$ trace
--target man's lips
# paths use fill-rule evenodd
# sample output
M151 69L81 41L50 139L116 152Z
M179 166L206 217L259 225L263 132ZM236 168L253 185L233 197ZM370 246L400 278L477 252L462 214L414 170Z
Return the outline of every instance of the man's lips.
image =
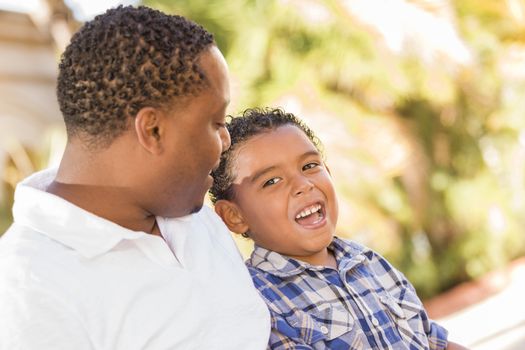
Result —
M220 161L218 162L213 166L208 175L212 177L214 176L215 171L219 168L220 164Z
M220 157L219 159L215 165L213 167L211 171L212 172L214 172L219 168L220 164Z

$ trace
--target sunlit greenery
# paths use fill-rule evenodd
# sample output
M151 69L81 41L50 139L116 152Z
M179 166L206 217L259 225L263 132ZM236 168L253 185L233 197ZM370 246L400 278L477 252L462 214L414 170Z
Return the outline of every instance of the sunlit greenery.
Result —
M516 7L509 9L510 2L461 0L435 2L435 9L423 1L406 2L432 16L447 20L471 58L464 62L421 56L417 44L396 52L384 44L373 25L365 25L344 7L344 1L214 1L196 0L189 2L150 0L146 4L190 17L214 32L229 63L233 79L234 100L231 107L233 114L251 106L282 106L304 117L325 142L328 164L332 169L340 195L341 209L339 235L356 239L375 248L392 260L413 282L425 298L461 282L474 278L524 253L524 240L521 228L524 222L525 120L521 115L525 83L503 68L513 56L525 55L523 20L516 20ZM422 41L442 34L434 32ZM250 246L244 242L243 248L247 254Z
M521 115L525 107L525 45L524 4L521 0L505 1L406 1L407 5L442 26L440 31L417 30L410 33L412 41L399 46L388 42L377 24L365 23L345 6L345 0L247 0L187 1L147 0L145 4L193 19L212 31L230 66L233 98L229 111L235 113L252 106L281 106L305 119L324 141L328 165L332 171L340 198L340 218L338 234L367 244L382 253L407 275L423 297L429 297L461 282L475 278L525 253L525 240L522 229L525 223L525 118ZM448 28L457 34L457 42L441 43L438 39L446 37ZM244 254L249 254L250 242L239 240ZM451 49L449 53L431 47L434 43Z

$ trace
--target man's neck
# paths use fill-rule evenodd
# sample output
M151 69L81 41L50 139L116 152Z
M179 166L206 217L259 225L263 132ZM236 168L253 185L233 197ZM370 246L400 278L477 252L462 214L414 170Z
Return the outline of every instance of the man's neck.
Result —
M58 196L87 211L131 230L156 234L160 234L155 222L155 216L144 207L140 198L141 186L133 177L137 169L133 168L135 162L129 161L137 159L129 134L125 134L114 140L111 144L104 148L93 150L89 149L79 138L70 138L68 142L55 179L48 187L47 191Z
M93 185L66 184L54 180L47 188L47 192L54 194L68 201L77 206L98 216L134 231L140 231L160 235L160 232L156 224L155 216L147 212L141 208L132 204L134 202L132 197L130 191L122 187L97 186Z

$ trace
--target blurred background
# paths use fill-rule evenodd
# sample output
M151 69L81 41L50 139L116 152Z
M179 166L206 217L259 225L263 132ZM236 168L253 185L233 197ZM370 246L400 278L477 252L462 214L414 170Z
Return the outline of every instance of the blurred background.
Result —
M280 106L304 119L323 141L328 165L332 172L340 198L339 236L354 239L379 251L406 275L437 316L444 305L456 305L456 311L500 292L524 266L519 258L525 256L525 116L525 0L210 0L83 1L35 0L22 2L0 0L0 232L4 232L12 220L10 211L14 187L19 180L38 169L58 163L64 147L65 133L54 92L58 58L70 37L84 21L118 3L146 5L191 18L213 33L230 66L233 99L228 113L238 113L250 106ZM479 288L472 294L455 292L466 282ZM250 254L251 241L236 239L244 255ZM454 304L442 296L461 295L465 303Z

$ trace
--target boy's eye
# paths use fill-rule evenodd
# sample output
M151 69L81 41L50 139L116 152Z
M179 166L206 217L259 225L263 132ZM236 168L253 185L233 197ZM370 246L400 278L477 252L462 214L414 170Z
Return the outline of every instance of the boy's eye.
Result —
M263 188L266 187L273 185L279 182L280 180L281 182L281 179L276 177L277 178L274 178L270 179L263 184Z
M311 162L303 166L303 170L306 170L314 168L320 165L318 164L320 163L313 162Z

